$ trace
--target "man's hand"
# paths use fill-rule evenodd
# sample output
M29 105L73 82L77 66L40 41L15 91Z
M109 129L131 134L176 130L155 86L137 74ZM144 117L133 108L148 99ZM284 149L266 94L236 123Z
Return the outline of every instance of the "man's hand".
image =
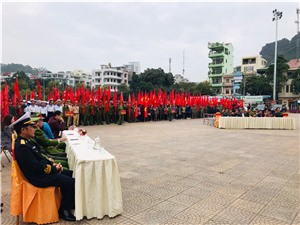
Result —
M61 142L68 140L67 139L67 138L60 138L58 139L60 143Z
M61 164L62 163L57 163L59 164L56 164L56 169L60 172L64 171L63 170L63 168Z

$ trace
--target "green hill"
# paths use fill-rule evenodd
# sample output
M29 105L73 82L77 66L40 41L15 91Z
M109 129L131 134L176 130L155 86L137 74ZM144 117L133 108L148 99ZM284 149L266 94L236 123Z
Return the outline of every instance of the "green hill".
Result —
M24 71L25 73L29 73L34 74L38 73L38 69L34 68L30 67L32 66L27 65L25 66L21 64L16 64L12 63L10 64L1 64L1 73L10 72Z

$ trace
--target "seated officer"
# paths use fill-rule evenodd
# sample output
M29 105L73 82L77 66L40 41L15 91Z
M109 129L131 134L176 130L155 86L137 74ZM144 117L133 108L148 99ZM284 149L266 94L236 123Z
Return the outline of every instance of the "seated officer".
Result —
M41 128L42 127L44 122L43 121L44 118L40 116L38 117L31 117L32 121L36 122L35 137L34 141L36 141L39 145L40 149L39 150L42 155L48 158L49 158L53 159L55 164L61 163L64 168L65 169L69 169L66 157L62 157L66 155L64 151L65 147L66 146L64 142L67 138L53 139L47 139L47 138L44 132Z
M55 163L42 156L38 150L40 146L34 141L32 139L35 133L35 124L30 118L30 113L25 113L23 116L10 125L14 127L14 128L18 136L15 142L15 157L18 164L20 168L24 175L31 184L37 187L47 187L52 186L59 187L62 195L61 204L60 203L59 214L60 218L69 221L77 221L73 214L69 211L75 208L75 179L71 177L70 171L64 171L62 165L58 163L58 164Z
M37 128L35 131L35 139L39 145L40 145L44 148L46 152L52 156L56 156L65 157L66 155L65 151L66 145L64 142L66 139L67 138L48 139L46 136L46 135L42 129L43 125L43 120L44 118L40 115L42 114L36 114L33 116L31 116L31 120L35 122L36 122L36 126Z

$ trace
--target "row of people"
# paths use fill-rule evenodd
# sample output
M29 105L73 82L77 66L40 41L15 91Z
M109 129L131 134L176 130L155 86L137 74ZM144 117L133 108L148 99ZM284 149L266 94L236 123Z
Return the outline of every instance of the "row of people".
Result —
M233 110L225 109L221 111L221 115L224 116L229 117L283 117L283 113L281 109L278 107L274 110L276 111L270 111L269 109L261 110L252 109L254 110L247 109L249 110L241 109L237 109Z
M72 125L78 126L83 125L85 126L90 125L94 125L116 123L121 125L125 122L134 122L157 121L177 119L198 118L203 118L205 114L213 114L217 112L221 112L226 116L275 116L275 112L266 110L261 112L257 112L249 109L246 111L236 106L226 110L223 105L211 106L209 105L205 106L189 105L183 106L161 105L157 106L149 105L151 106L138 105L134 103L129 104L125 102L120 104L119 102L116 107L110 102L106 105L101 102L100 105L93 105L89 102L85 102L85 104L81 104L81 102L76 101L72 102L69 100L65 101L58 100L56 101L51 100L45 105L44 100L40 105L39 101L32 100L24 109L24 112L29 112L32 114L38 112L42 114L45 119L45 122L49 121L56 110L62 112L62 117L68 127ZM40 110L33 111L32 108L39 108ZM22 115L13 114L17 118ZM277 113L278 116L281 113Z

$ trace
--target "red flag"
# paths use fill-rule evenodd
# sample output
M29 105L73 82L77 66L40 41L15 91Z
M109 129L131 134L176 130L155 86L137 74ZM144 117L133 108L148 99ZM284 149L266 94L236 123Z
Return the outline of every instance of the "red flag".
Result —
M68 100L69 100L68 86L66 85L65 91L64 94L63 99Z
M92 105L91 109L91 113L94 117L95 113L95 109L94 111L95 106L94 108L95 104L94 90L94 86L91 91L90 97L91 103L91 107Z
M120 104L124 103L123 102L123 95L121 91L120 96Z
M1 92L1 113L2 123L4 118L4 117L9 114L9 102L8 104L9 100L8 89L8 85L5 81L5 85L2 91Z
M35 93L33 89L32 90L31 95L31 99L35 99Z
M101 90L99 85L96 92L96 97L98 102L98 106L100 106L101 99L102 95L101 97Z
M141 101L141 96L140 89L138 92L138 96L137 103L139 104L143 103Z
M82 82L81 91L81 101L83 106L85 103L86 98L85 97L85 90L84 85Z
M14 89L14 93L15 97L13 98L16 98L16 102L21 100L21 96L19 90L18 82L18 78L17 77L13 88Z
M115 90L114 94L113 103L114 108L114 112L116 112L117 102L116 103L117 99L117 94Z
M111 98L111 90L109 86L107 92L107 96L108 102L109 102Z
M38 100L42 100L42 96L41 87L39 80L37 78L36 83L37 81L38 96Z
M71 101L72 102L74 102L74 98L73 89L71 85L70 89L69 98Z

